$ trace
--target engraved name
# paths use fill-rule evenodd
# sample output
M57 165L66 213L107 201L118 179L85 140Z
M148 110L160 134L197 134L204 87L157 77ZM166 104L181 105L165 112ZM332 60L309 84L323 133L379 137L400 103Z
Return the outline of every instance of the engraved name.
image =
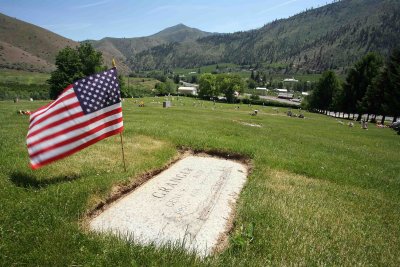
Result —
M168 180L163 186L158 187L158 189L152 193L152 196L160 199L166 197L168 194L170 192L177 186L179 185L181 181L189 175L189 174L194 170L189 168L185 168L173 177L169 179Z

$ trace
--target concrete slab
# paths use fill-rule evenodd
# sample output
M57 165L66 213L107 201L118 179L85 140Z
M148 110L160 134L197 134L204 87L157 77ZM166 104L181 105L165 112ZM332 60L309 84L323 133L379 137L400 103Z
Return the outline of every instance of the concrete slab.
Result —
M225 234L229 229L234 204L247 178L247 166L238 162L218 158L198 156L189 156L179 161L132 192L115 202L90 222L90 228L95 231L106 232L111 232L139 244L152 244L161 245L169 243L177 246L181 246L190 251L194 251L201 256L211 255L226 236Z

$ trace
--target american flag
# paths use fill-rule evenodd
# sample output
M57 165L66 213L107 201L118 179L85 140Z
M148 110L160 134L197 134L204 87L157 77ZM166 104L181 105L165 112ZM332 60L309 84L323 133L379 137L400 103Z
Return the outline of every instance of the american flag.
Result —
M27 138L27 143L31 168L36 169L52 162L63 158L87 147L105 138L122 132L123 128L123 123L120 93L116 68L112 69L83 78L68 86L56 100L32 113L30 117L30 123Z

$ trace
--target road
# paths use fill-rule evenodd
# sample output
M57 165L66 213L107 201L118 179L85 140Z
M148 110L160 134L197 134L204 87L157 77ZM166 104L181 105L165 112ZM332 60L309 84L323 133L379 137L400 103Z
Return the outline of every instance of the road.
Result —
M283 103L288 104L299 106L300 106L300 103L291 101L286 99L283 99L271 96L260 96L260 99L263 99L275 101Z

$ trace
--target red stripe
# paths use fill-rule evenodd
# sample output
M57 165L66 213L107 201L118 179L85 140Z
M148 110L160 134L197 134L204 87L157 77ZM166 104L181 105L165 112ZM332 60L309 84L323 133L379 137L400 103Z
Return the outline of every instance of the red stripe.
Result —
M71 104L67 106L64 106L52 112L48 113L45 113L47 114L36 121L30 124L29 129L32 129L35 125L53 117L69 110L80 106L80 103L78 102Z
M54 104L59 102L62 101L69 99L70 98L65 98L69 96L71 95L68 95L57 99L44 106L39 108L31 114L34 116L31 119L31 120L35 118L37 116L43 113L37 114L36 113L38 112L45 109L50 106L50 105L54 103ZM67 91L68 89L72 88L72 85L68 85L63 91L63 93ZM70 94L73 96L75 96L75 94L74 93Z
M57 148L70 144L79 140L87 137L101 130L119 123L122 122L122 117L105 123L97 127L83 133L77 136L73 137L61 142L54 144L36 152L28 155L32 158L33 158L43 153L48 152Z
M38 113L38 111L37 111L33 113L32 114L30 121L30 123L32 123L34 119L38 117L40 115L44 114L58 104L68 100L72 98L76 97L75 93L71 93L71 94L66 95L52 102L48 105L46 107L50 106L51 104L55 104L42 112Z
M119 133L122 132L124 127L122 125L122 127L104 134L94 139L75 148L64 153L51 158L36 164L30 164L32 169L36 169L48 164L52 162L73 154L97 142L103 139L108 137Z
M118 108L102 114L89 120L72 126L68 128L66 128L60 131L44 137L34 142L28 144L28 148L34 146L39 143L55 138L59 136L78 129L89 125L100 120L105 119L105 118L122 112L122 108L120 107Z
M60 120L56 121L34 131L28 134L27 138L29 138L36 135L37 134L47 130L51 128L59 125L68 121L84 116L85 115L82 111L75 114L69 116Z

